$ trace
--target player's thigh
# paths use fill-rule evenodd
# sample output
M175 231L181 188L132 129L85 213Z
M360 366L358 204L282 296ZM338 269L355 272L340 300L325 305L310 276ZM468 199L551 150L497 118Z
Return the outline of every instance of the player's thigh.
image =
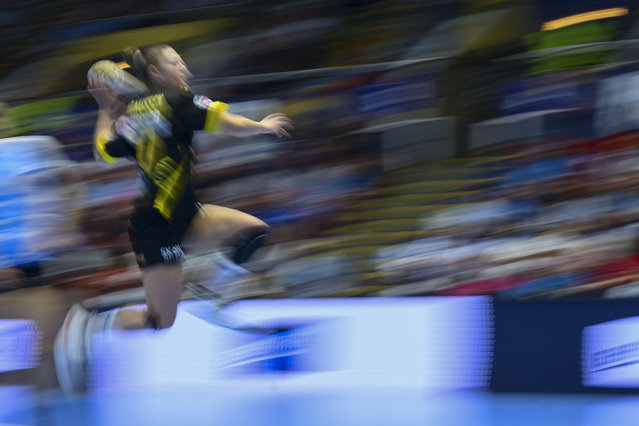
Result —
M243 229L251 227L267 227L268 225L258 218L238 210L214 205L207 204L202 206L199 210L189 226L184 239L181 245L187 250L197 250L207 248L214 248L223 244Z
M182 289L182 268L181 263L174 263L170 264L157 264L142 269L142 279L145 291L149 314L152 315L159 328L167 328L172 326L175 320Z

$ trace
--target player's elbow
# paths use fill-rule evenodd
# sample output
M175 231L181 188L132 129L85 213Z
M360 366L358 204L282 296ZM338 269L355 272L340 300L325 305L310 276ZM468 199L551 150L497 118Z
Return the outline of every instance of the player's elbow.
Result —
M238 122L237 116L229 113L225 113L220 116L219 127L219 131L222 133L233 136L237 136L241 131L241 127Z

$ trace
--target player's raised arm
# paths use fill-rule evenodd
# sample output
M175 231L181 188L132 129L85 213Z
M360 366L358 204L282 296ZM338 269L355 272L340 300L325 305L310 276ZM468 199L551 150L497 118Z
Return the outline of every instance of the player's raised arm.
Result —
M88 90L97 102L99 108L93 136L93 150L96 160L111 162L115 161L114 156L110 154L105 146L108 142L116 138L114 122L125 110L128 100L136 98L147 92L146 86L141 82L121 69L118 65L111 61L102 60L94 63L87 74Z

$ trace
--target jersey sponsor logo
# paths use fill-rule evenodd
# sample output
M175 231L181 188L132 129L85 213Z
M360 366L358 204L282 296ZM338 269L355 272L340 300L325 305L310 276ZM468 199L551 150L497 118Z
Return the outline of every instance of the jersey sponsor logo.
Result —
M172 245L174 246L163 247L160 249L161 255L164 261L168 263L180 261L184 257L184 253L179 245Z
M150 111L145 113L132 115L131 117L145 132L148 131L156 133L159 137L164 138L171 136L172 132L172 126L169 120L162 115L160 111Z
M198 95L193 97L193 102L197 107L207 110L212 103L213 103L208 97L200 95Z

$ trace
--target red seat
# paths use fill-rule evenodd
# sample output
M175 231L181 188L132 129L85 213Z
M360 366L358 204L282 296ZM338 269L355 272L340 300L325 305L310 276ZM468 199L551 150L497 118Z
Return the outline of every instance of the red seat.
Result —
M595 280L601 280L610 279L633 274L639 274L639 256L629 256L627 257L617 258L596 266L591 270L592 276Z
M519 287L527 283L527 281L520 277L502 277L492 279L482 280L466 283L453 287L441 290L436 293L437 295L442 296L480 295L491 294L504 290Z

